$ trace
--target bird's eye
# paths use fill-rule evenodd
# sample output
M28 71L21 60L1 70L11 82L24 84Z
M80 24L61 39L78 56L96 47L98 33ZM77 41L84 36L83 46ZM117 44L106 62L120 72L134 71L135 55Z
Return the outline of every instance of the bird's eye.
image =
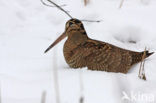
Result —
M71 22L69 22L69 26L70 26L74 23Z

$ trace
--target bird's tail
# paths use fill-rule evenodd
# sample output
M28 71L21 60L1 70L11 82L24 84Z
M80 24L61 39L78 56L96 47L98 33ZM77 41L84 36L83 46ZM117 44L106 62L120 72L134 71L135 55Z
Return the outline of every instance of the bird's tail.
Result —
M145 51L145 55L144 57L143 57L144 53L144 51L142 52L136 52L132 53L132 65L142 61L143 58L145 59L146 58L153 54L155 52L150 52L149 54L149 51Z

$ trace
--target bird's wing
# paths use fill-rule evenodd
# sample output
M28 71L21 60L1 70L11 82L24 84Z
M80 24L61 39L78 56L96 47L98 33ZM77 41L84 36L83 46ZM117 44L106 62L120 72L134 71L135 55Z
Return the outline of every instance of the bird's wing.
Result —
M131 57L130 55L129 57L129 53L128 51L117 47L110 44L99 41L93 40L89 39L91 40L88 40L80 47L83 48L83 54L85 61L86 59L86 64L88 68L88 69L95 70L102 70L110 72L119 72L126 73L130 67Z

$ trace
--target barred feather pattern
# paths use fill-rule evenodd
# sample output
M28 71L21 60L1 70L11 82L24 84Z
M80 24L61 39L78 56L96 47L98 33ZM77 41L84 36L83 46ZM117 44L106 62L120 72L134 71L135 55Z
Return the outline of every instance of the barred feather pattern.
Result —
M136 53L136 55L140 53L139 52L135 52L127 50L120 48L117 47L110 44L99 41L94 40L90 39L87 40L87 41L82 44L76 46L69 44L71 42L66 41L65 45L64 46L64 54L66 62L68 63L70 67L75 68L89 67L88 68L88 69L93 70L97 70L111 72L116 72L127 73L131 66L134 59L131 58L134 58L134 54Z
M68 38L65 43L63 51L65 59L68 65L72 68L77 68L88 67L88 69L93 70L97 70L110 72L114 72L127 73L131 66L141 61L142 60L143 52L137 52L128 50L121 48L118 47L111 44L100 41L95 40L91 39L88 37L86 32L81 21L80 21L76 19L71 19L71 21L69 20L66 24L66 32L68 36ZM149 56L154 53L149 53L147 50L145 58Z

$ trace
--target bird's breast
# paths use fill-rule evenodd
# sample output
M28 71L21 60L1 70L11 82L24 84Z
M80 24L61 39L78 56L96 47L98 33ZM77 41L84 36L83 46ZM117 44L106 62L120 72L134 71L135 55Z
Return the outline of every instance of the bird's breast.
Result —
M83 56L81 49L82 48L78 45L73 44L70 40L66 40L65 45L64 43L63 51L64 57L68 65L73 68L80 68L85 66Z

